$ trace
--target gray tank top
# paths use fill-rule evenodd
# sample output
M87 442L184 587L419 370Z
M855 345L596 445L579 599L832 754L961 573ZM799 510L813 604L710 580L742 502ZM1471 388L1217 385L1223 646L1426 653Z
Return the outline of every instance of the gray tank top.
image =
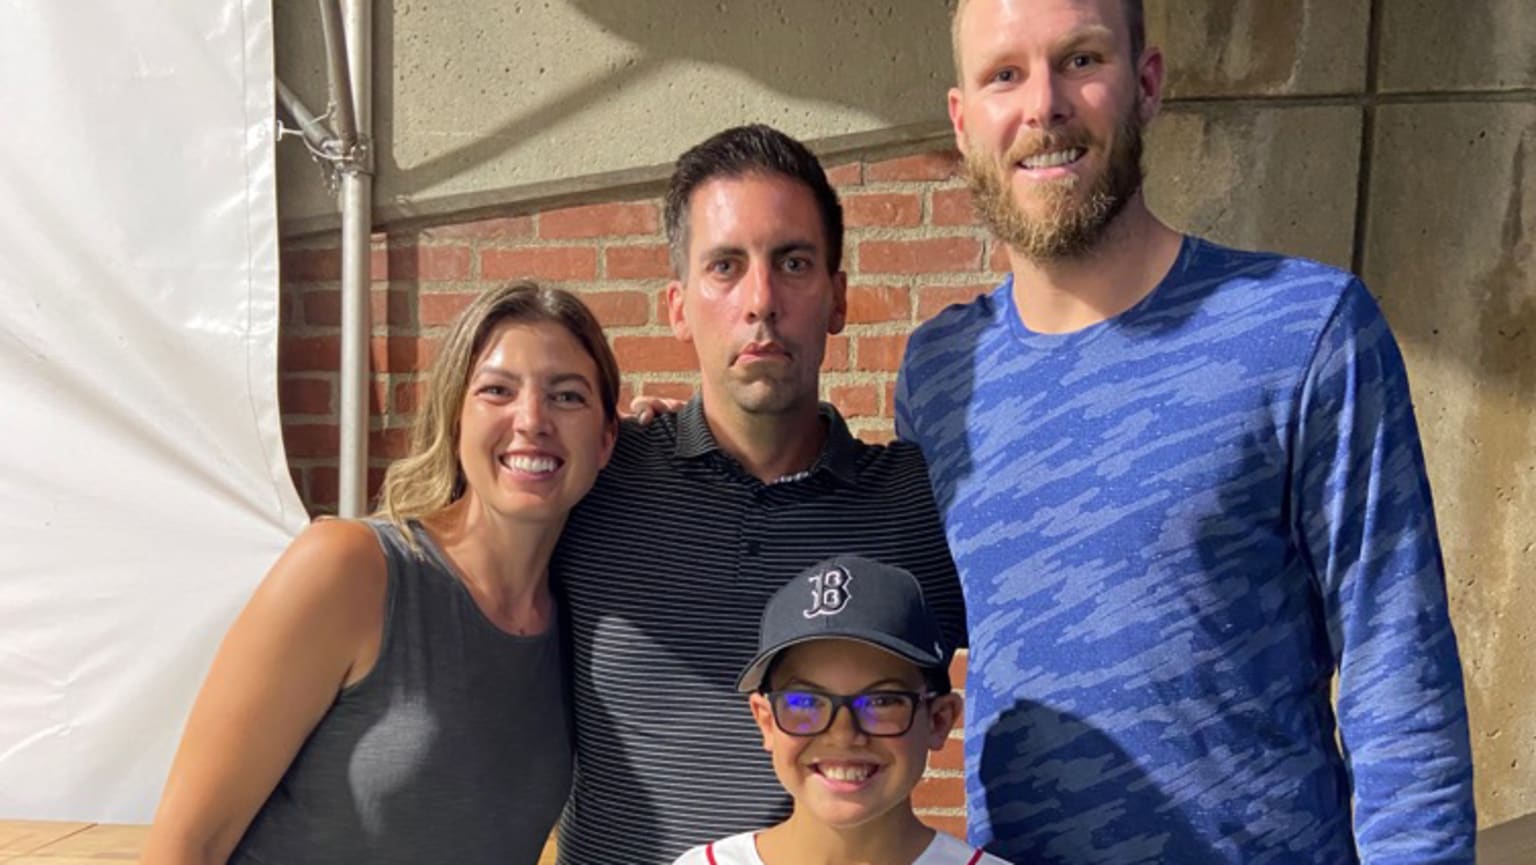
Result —
M344 689L317 725L239 843L230 861L263 865L433 863L534 865L567 797L573 758L561 662L561 641L556 626L533 638L507 635L486 618L433 541L417 523L411 526L422 552L412 552L395 526L372 520L389 568L383 636L376 665L363 679Z

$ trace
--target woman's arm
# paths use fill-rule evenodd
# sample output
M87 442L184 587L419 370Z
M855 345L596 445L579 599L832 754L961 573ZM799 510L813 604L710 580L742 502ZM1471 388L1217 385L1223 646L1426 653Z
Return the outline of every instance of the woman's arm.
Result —
M376 660L383 625L387 578L384 556L371 529L361 523L330 520L311 524L278 560L226 635L191 712L142 855L143 865L222 865L341 688L365 675Z

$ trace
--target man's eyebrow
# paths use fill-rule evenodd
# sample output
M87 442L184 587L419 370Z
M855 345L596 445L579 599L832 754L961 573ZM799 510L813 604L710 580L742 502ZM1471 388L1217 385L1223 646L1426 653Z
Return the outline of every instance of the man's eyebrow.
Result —
M724 257L739 257L745 255L745 249L737 245L723 244L701 250L698 256L699 261L706 261Z
M1115 34L1111 29L1102 25L1087 25L1070 32L1057 42L1057 51L1069 50L1088 42L1114 42Z
M795 240L773 248L772 252L773 258L780 258L791 253L809 253L813 255L820 255L820 247L815 243L808 240Z

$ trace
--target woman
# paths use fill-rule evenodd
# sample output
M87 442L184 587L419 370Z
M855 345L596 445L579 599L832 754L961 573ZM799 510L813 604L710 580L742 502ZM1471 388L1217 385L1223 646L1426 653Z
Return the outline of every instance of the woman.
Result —
M573 295L525 283L486 292L459 316L430 374L426 403L412 428L412 453L389 467L375 520L322 520L311 525L279 559L228 633L192 711L143 855L145 865L192 863L534 863L567 796L571 757L556 615L547 579L548 561L570 508L585 494L611 453L616 434L617 367L597 321Z

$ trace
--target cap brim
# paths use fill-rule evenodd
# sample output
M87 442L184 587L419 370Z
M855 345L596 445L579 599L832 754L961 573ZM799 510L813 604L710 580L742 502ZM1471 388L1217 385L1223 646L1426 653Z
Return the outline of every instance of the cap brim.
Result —
M944 657L919 648L906 641L876 633L861 634L845 632L807 635L788 640L760 652L738 677L735 690L742 693L751 693L760 689L764 675L775 657L783 651L800 644L818 640L838 639L864 643L894 654L924 670L936 669L944 671L947 680Z

